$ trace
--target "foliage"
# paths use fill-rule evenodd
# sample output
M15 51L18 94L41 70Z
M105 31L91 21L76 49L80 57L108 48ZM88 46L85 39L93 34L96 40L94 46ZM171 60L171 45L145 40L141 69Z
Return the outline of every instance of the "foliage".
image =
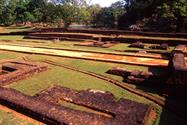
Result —
M4 0L0 0L0 24L9 25L16 23L23 23L30 22L34 23L47 22L54 23L57 21L62 20L64 23L65 27L68 27L71 23L75 22L80 23L84 23L88 22L90 15L87 8L87 4L85 0L53 0L50 2L47 0L7 0L9 1Z
M184 23L187 23L187 22L185 22L187 18L187 2L184 0L171 0L173 1L168 1L164 3L163 3L159 6L156 8L156 15L155 13L154 18L156 18L156 21L160 23L159 24L160 26L164 26L170 29L165 29L167 30L171 30L182 31L186 30L184 29L187 25Z
M90 15L90 18L89 23L93 25L91 26L96 26L97 25L96 21L97 23L97 16L100 12L102 8L101 7L99 4L95 4L90 6L89 5L88 11Z
M108 27L113 28L117 26L118 18L124 14L125 13L124 6L122 2L119 1L113 4L109 7L101 8L99 12L97 12L97 15L93 18L95 18L93 24L95 24L95 26L100 27Z
M68 27L73 23L91 25L95 27L120 28L126 28L132 25L137 24L141 27L147 28L148 30L165 31L181 31L185 32L187 28L187 0L120 0L114 3L109 7L105 7L103 8L98 5L88 5L87 0L0 0L0 25L9 25L17 23L26 24L27 22L36 23L51 23L49 24L57 23L59 27L63 26Z
M148 26L149 28L153 28L158 31L183 31L187 30L184 28L187 27L186 23L187 19L187 4L186 0L124 0L125 4L126 13L119 19L120 27L126 27L130 25L139 23L139 22L143 23L143 26Z

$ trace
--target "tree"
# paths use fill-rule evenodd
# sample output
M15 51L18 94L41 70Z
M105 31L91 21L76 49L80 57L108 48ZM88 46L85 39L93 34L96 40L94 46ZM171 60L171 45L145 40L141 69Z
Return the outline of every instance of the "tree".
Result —
M81 24L85 24L88 25L89 24L91 19L91 15L87 7L82 7L84 8L80 8L78 16L78 18L77 22Z
M25 13L27 9L26 6L28 4L27 1L23 0L19 0L15 10L16 18L16 22L20 22L21 23L25 22Z
M56 18L57 18L57 14L56 14L58 10L57 9L55 4L51 2L50 2L45 6L47 6L45 10L43 12L43 20L44 22L48 22L52 23L55 22Z
M5 0L0 0L0 24L4 23L3 22L3 15L2 15L4 10L5 4Z
M57 5L57 17L63 20L64 24L64 27L67 28L74 22L80 22L81 19L81 21L85 20L86 15L89 14L83 9L85 9L87 5L85 0L63 0L61 4ZM82 12L80 11L83 10Z
M18 1L16 0L8 0L10 1L6 1L4 4L1 17L2 19L2 23L5 25L10 25L14 23L16 18L15 12L16 6Z
M104 9L103 7L99 13L96 18L96 22L97 26L102 27L110 27L110 28L114 27L114 15L113 17L111 8L109 8L105 7Z
M117 26L118 18L124 14L125 13L124 6L123 2L119 2L121 1L114 3L109 7L102 8L97 14L94 20L96 22L92 22L97 25L96 26L100 27L104 27L117 28Z
M99 13L101 10L102 9L100 5L99 4L95 4L93 5L92 5L88 7L88 11L90 14L90 18L88 19L90 19L89 23L93 26L96 26L96 22L97 22L96 18Z
M24 22L34 22L36 19L35 18L30 12L26 11L25 13L24 11Z
M37 22L40 22L45 21L44 14L45 9L46 11L48 0L30 0L27 7L27 11L31 13L33 13L31 14L35 17L35 21Z
M112 14L114 18L114 23L116 29L118 26L118 21L121 16L125 13L124 4L122 1L117 1L119 2L116 2L111 5L112 13Z
M172 28L171 30L173 30L173 29L177 31L185 31L187 26L186 27L187 10L187 2L184 0L171 0L173 1L168 1L157 7L156 12L156 19L162 27L164 25L165 27Z
M177 30L175 31L180 31L184 30L184 26L185 28L186 26L187 8L187 4L186 0L122 0L126 3L125 6L126 13L121 17L119 22L121 27L127 27L130 25L138 23L144 24L141 26L146 26L153 30L153 26L156 30L163 31L172 31Z

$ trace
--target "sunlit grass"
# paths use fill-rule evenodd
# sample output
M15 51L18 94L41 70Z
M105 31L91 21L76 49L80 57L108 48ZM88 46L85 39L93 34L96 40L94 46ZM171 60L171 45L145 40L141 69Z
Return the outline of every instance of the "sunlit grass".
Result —
M0 36L0 40L22 40L24 36L18 36L20 35L12 36L14 35L10 36L12 35L8 36Z
M29 121L24 120L18 117L17 117L10 112L5 112L0 110L0 124L3 125L40 125L36 123L34 123L34 124L29 122Z
M23 26L19 26L13 27L15 26L11 26L7 27L3 27L4 32L8 33L13 32L26 31L33 29L33 27Z

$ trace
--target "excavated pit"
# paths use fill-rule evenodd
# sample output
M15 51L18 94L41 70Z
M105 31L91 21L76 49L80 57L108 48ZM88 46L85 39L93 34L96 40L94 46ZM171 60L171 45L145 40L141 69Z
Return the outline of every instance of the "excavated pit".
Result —
M47 70L47 65L37 64L31 63L33 62L17 61L9 61L1 63L0 64L0 86L4 86L17 81L23 79L32 75L36 73L38 73L42 71Z
M0 72L0 76L3 75L16 71L17 69L10 67L5 66L1 66Z

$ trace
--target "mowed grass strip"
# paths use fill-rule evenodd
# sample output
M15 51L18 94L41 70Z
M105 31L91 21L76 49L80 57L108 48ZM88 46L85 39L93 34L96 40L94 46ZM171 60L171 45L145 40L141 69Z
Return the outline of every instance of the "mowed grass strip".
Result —
M24 36L18 35L10 35L8 36L0 36L0 40L21 40L25 37Z
M20 53L5 51L1 51L0 49L0 60L9 59L16 59L21 58L27 55L29 54L26 54Z
M0 110L0 125L39 125L39 123L31 123L28 121L22 119L18 117L17 117L10 112L7 112Z
M11 44L20 45L28 45L38 47L47 47L63 49L73 49L89 51L96 52L105 52L119 54L132 54L133 56L133 53L125 52L117 52L119 51L130 50L144 51L149 50L154 51L157 52L171 52L174 48L172 45L168 50L150 49L148 47L154 44L145 44L147 46L143 49L127 47L131 44L127 43L120 43L113 46L109 48L92 47L80 46L74 46L74 44L78 44L82 42L72 41L64 41L46 40L35 40L23 39L23 36L0 36L0 40L13 40L12 42L10 41L9 42L5 41L1 41L1 44L6 44L13 45ZM117 51L115 50L119 50Z

